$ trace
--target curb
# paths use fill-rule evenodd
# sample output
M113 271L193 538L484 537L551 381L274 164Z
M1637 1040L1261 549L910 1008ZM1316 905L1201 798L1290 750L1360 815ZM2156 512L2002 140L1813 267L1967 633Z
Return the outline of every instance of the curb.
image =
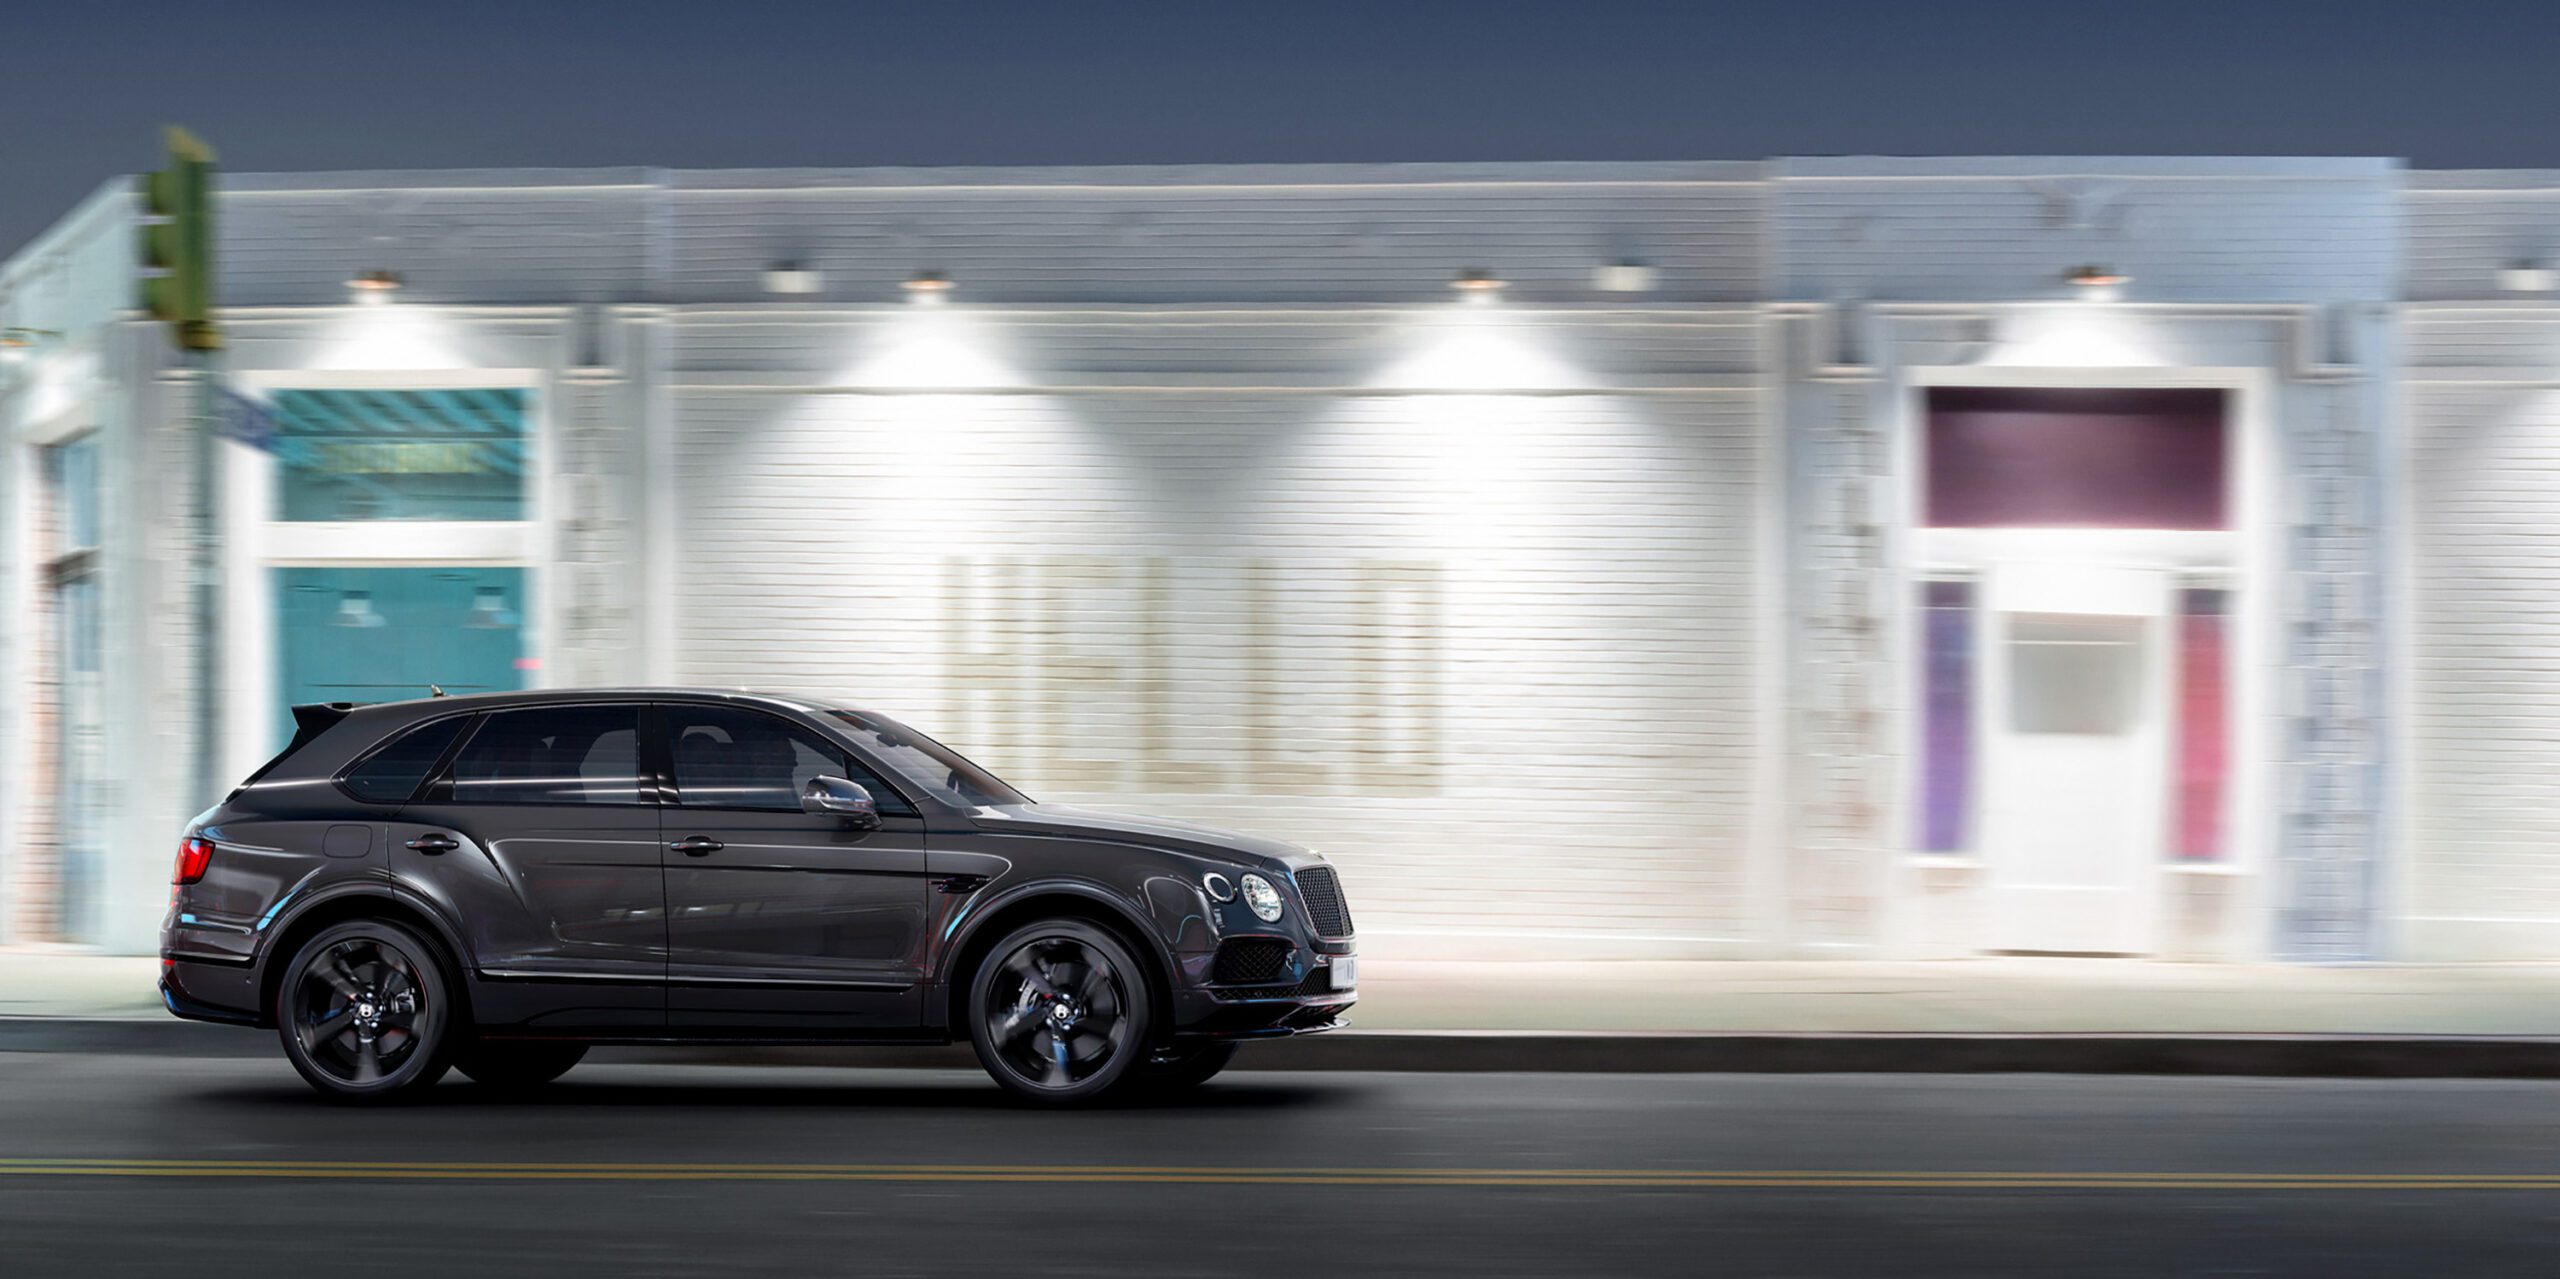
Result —
M2560 1078L2560 1037L2377 1035L2262 1035L1525 1032L1350 1030L1249 1045L1237 1064L1241 1069L1289 1071L1652 1073L2011 1073L2394 1078ZM0 1017L0 1053L144 1054L189 1057L266 1057L278 1052L271 1032L183 1021ZM976 1069L975 1058L964 1045L856 1047L639 1045L599 1048L599 1059L651 1063Z

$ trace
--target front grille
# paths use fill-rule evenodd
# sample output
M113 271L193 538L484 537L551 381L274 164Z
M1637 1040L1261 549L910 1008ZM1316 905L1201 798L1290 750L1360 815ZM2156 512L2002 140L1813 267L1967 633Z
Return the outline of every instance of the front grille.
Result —
M1337 993L1332 989L1330 969L1320 967L1313 970L1296 986L1290 989L1289 994L1295 997L1304 998L1327 996Z
M1222 985L1249 985L1275 982L1286 979L1294 946L1287 940L1275 938L1239 938L1224 942L1215 957L1212 982Z
M1252 1000L1311 999L1351 996L1352 991L1337 991L1332 988L1329 969L1318 967L1309 971L1301 980L1289 985L1250 985L1242 989L1223 989L1216 992L1222 998Z
M1353 935L1353 924L1335 872L1330 866L1319 865L1300 869L1295 875L1300 894L1305 903L1317 935L1327 938L1345 938Z

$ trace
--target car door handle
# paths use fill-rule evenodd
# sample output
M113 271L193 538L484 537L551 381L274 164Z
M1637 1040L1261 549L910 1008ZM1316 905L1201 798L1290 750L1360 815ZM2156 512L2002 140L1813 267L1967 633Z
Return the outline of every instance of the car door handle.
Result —
M406 845L409 849L429 854L440 854L455 850L460 846L458 841L451 836L439 833L431 833L408 840Z
M691 856L704 856L722 849L725 845L719 840L708 836L696 835L672 842L669 849Z

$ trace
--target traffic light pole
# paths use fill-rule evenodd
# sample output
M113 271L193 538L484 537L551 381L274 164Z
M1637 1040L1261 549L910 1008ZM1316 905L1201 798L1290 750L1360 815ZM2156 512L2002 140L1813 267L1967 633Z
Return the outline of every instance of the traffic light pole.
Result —
M191 779L194 802L210 807L222 792L220 566L217 518L219 457L213 353L222 347L222 334L212 318L214 219L212 188L215 158L211 148L185 129L168 128L166 167L142 177L138 184L142 307L151 319L165 323L180 353L182 408L193 471L189 559L197 730Z
M197 733L192 791L200 805L209 809L222 794L221 762L223 735L220 677L222 672L221 571L218 525L219 444L217 435L213 352L191 348L183 352L183 365L189 373L184 385L193 468L191 601L196 642L194 672Z

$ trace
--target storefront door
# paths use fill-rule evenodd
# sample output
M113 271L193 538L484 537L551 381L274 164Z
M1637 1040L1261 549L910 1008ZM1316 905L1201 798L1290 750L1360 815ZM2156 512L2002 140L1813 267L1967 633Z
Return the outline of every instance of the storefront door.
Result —
M2232 857L2236 607L2242 585L2235 528L2228 402L2215 391L1963 387L1931 389L1926 400L1922 526L1915 532L1913 848L1916 862L1965 887L1963 908L1932 921L1971 950L2077 954L2155 954L2187 927L2166 905L2173 874L2226 871Z
M2164 571L2065 564L1996 564L1987 576L1986 676L1982 714L1985 777L1982 843L1993 889L1991 950L2069 953L2137 953L2150 948L2154 872L2162 845L2169 708L2172 578Z
M538 682L540 666L538 548L531 395L522 387L430 378L424 387L359 375L314 377L314 385L269 385L263 398L276 429L268 452L243 457L228 498L237 540L257 552L228 566L241 597L228 607L234 645L235 762L263 758L291 736L291 706L311 702L378 702L516 689Z

